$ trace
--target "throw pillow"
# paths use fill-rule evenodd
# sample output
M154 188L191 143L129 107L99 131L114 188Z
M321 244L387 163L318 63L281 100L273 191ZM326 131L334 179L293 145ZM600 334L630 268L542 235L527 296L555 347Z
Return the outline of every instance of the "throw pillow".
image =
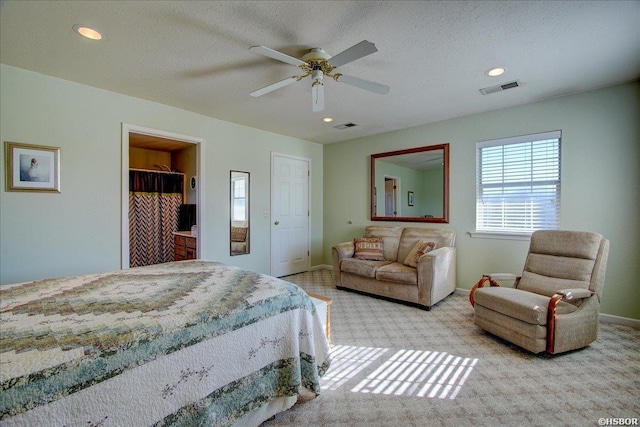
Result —
M410 252L404 260L404 264L413 268L417 268L418 260L422 255L431 251L435 248L435 243L430 241L418 240Z
M374 237L368 238L363 237L361 238L354 238L354 245L355 247L354 258L366 260L376 260L381 261L385 260L383 250L383 242L382 238L378 237Z

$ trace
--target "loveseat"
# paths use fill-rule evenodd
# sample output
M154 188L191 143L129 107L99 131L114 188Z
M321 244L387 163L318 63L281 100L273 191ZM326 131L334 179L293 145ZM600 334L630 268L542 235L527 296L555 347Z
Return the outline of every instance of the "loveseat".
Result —
M363 237L335 245L332 249L333 267L333 275L338 289L347 289L413 304L428 311L435 304L454 292L456 287L456 265L455 230L413 227L369 226L365 228Z

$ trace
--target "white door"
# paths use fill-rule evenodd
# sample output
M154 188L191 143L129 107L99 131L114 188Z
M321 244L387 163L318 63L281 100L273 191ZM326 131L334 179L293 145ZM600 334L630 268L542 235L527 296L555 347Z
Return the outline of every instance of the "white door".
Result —
M395 216L395 188L394 181L390 179L385 179L385 216Z
M309 270L310 255L309 250L309 224L310 220L309 203L309 168L310 160L272 154L272 174L271 191L272 195L271 208L271 275L280 277Z
M399 178L385 177L385 216L400 216L400 203L399 199L400 191L399 193L400 180Z

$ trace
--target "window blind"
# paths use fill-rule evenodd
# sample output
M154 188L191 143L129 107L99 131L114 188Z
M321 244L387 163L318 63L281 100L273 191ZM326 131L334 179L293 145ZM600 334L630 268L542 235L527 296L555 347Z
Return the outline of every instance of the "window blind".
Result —
M540 134L522 136L497 140L478 142L476 146L476 230L488 232L529 233L541 229L559 229L560 209L560 146L561 134L559 130Z
M246 221L246 194L245 179L234 179L233 182L233 221Z

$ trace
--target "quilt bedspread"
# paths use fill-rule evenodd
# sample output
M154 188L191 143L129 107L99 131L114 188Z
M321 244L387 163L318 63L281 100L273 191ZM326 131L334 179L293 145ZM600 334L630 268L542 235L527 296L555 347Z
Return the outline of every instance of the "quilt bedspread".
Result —
M316 393L320 391L319 379L330 366L329 347L315 306L301 288L282 280L211 261L182 261L112 272L4 286L0 287L0 425L41 426L45 425L86 426L163 425L229 425L273 399L298 395L302 386Z

